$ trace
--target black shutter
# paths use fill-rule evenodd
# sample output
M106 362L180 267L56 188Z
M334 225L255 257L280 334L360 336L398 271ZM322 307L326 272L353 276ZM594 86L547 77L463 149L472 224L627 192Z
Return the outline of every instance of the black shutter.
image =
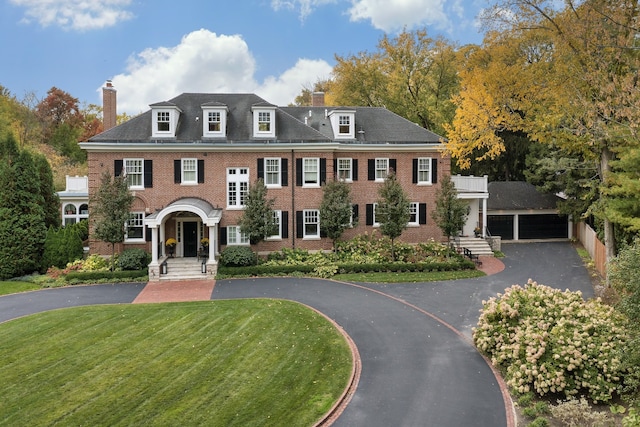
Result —
M264 181L264 158L258 158L257 161L257 178L259 179L263 179Z
M152 240L152 229L148 227L146 227L145 230L145 241L147 242L151 242Z
M152 160L144 160L144 188L152 188L153 186L153 165Z
M296 237L299 238L303 238L304 234L303 213L303 211L296 211Z
M303 181L302 164L303 163L302 158L296 158L295 160L296 166L295 164L296 170L295 172L296 176L296 186L302 186Z
M220 234L219 238L220 242L220 245L227 245L227 228L225 227L221 227L220 230Z
M438 181L437 177L438 175L438 170L437 172L438 167L437 165L438 163L436 158L432 159L432 164L431 173L432 175L431 180L432 184L436 184Z
M412 183L416 184L417 182L418 184L418 160L419 159L416 158L412 159Z
M288 186L288 159L286 158L282 158L281 161L281 186L285 187Z
M174 160L174 183L178 184L181 183L181 160L177 159L179 160Z
M281 214L281 237L286 240L289 236L289 227L288 220L289 218L288 211L282 211Z
M389 159L389 168L388 172L389 172L393 171L397 176L397 160L395 159Z
M358 179L358 159L352 159L352 179L353 181L357 181Z
M118 177L122 174L123 164L123 160L114 160L114 176Z
M359 208L358 204L353 204L352 207L352 221L354 226L357 224L358 220L359 212Z
M368 159L368 180L370 181L374 181L375 179L375 160L373 159Z
M205 175L204 160L201 159L197 161L197 172L198 176L197 177L198 183L204 183L205 181Z
M422 225L427 224L427 204L425 203L420 203L418 207L418 223Z
M372 204L366 204L366 225L373 225L374 223L373 219L374 211L374 205Z
M337 160L335 157L333 160L333 172L334 180L338 180Z
M326 182L326 158L320 158L320 180L319 184L321 185Z

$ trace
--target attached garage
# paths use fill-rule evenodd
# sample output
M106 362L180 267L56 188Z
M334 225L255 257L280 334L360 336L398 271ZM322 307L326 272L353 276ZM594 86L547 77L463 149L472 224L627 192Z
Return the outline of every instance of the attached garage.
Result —
M538 192L535 186L524 182L491 182L488 186L489 198L487 204L487 225L491 236L500 236L503 240L566 239L571 237L571 224L568 217L557 212L556 205L560 198L552 194L546 194Z

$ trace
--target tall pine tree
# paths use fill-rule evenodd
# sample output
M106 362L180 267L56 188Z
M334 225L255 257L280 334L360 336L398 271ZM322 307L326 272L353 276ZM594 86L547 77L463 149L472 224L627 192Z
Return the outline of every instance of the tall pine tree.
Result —
M267 199L267 189L262 179L258 179L249 189L245 201L245 209L239 221L242 232L248 235L251 244L256 244L268 237L277 233L277 229L272 208L275 202L275 199Z
M342 235L347 228L351 226L352 208L349 185L342 181L329 181L323 187L323 198L320 205L320 222L323 234L332 239L334 251L335 250L336 242Z
M392 170L387 176L382 187L379 189L379 198L375 212L376 220L380 225L380 229L383 234L391 239L391 249L393 262L395 259L395 239L399 237L406 228L411 216L410 207L410 201L396 177L395 173Z

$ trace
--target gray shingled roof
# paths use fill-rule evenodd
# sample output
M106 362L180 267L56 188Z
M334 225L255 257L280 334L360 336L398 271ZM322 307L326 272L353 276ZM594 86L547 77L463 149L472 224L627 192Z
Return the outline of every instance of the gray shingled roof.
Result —
M513 181L509 182L489 182L488 189L489 196L487 206L487 210L531 210L556 209L556 203L561 198L553 194L539 192L534 185L520 181Z
M276 142L330 142L335 140L329 119L325 117L325 111L342 109L355 110L355 127L357 140L343 142L368 143L428 143L437 144L441 142L441 137L383 108L369 107L276 107ZM202 141L202 106L228 106L226 142L241 142L264 141L252 137L253 126L251 110L252 106L275 106L254 94L212 94L184 93L170 100L151 104L155 106L174 106L181 110L175 139L161 139L173 142L193 142ZM156 142L152 137L152 116L150 110L121 125L117 126L89 139L89 142ZM308 121L305 125L305 115Z

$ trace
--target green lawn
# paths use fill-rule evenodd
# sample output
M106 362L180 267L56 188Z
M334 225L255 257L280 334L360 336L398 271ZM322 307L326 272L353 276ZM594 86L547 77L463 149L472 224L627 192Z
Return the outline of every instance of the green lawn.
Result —
M4 295L33 290L41 289L42 287L36 283L16 281L0 281L0 295Z
M344 339L324 317L298 303L276 300L237 300L171 304L89 306L52 311L0 324L0 425L23 426L46 425L73 425L110 426L117 425L310 426L330 408L346 387L352 368L351 353Z

